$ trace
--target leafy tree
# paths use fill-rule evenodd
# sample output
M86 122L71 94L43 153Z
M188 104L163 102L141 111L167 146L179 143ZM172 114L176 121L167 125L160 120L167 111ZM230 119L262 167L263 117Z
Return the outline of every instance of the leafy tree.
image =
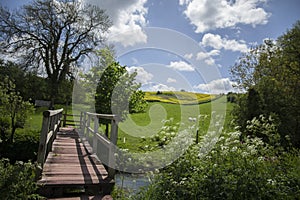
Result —
M137 89L141 86L135 82L135 77L137 74L136 72L131 74L128 73L125 66L121 66L118 62L113 62L107 67L102 71L100 79L98 80L98 84L96 89L95 102L96 113L109 114L115 114L122 118L126 117L129 111L137 111L141 112L144 111L146 102L142 99L138 99L144 97L144 93ZM108 124L111 122L107 120L101 120L100 122L106 125L106 135L108 132Z
M232 73L235 79L238 83L238 86L249 92L245 95L242 96L235 111L237 120L241 127L245 127L245 123L260 114L277 116L280 124L278 130L284 143L286 136L290 136L292 141L295 146L300 147L300 90L299 92L300 84L300 59L300 20L293 27L275 41L265 39L264 44L258 46L242 56L239 60L232 68ZM251 103L247 105L247 98L252 95L250 93L251 90L256 92L255 97ZM247 115L252 112L256 112L255 115Z
M33 107L31 103L27 101L23 101L23 99L20 95L19 92L16 91L15 86L7 77L0 85L0 108L2 115L2 119L8 118L10 122L11 129L10 142L13 142L15 132L17 128L23 128L25 123L25 121L29 113L33 111ZM4 120L0 120L4 122L6 121ZM3 124L7 126L7 123ZM1 127L4 128L6 127Z
M46 0L35 0L14 13L0 6L0 33L1 48L3 53L14 54L18 56L18 59L23 58L22 62L27 66L31 66L35 68L43 67L48 77L49 83L51 86L50 94L52 103L53 104L60 85L67 77L72 77L78 63L86 56L95 51L96 47L101 47L104 41L104 34L111 24L110 20L103 10L95 6L84 4L80 1L72 0L62 0L58 1Z
M97 58L99 58L98 63L94 66L86 73L80 73L81 81L79 79L79 83L78 85L83 87L84 88L85 88L87 94L86 95L87 100L90 104L95 105L95 95L97 86L100 79L102 75L104 69L115 62L115 55L112 47L108 46L98 51L97 52Z
M117 114L120 118L125 118L127 113L141 112L145 111L146 106L146 102L144 99L144 92L139 90L141 84L135 83L136 72L129 74L125 66L121 66L116 60L113 49L112 47L107 47L97 52L98 54L99 60L97 65L91 68L89 72L85 74L81 74L82 79L81 84L88 94L88 101L94 103L95 107L97 113L106 114ZM106 124L106 134L108 134L108 125L110 121L102 119L100 123Z

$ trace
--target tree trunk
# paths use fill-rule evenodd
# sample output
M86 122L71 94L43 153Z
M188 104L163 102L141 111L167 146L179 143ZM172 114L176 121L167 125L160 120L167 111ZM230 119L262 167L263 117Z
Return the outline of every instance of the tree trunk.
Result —
M108 136L109 124L108 123L104 124L106 125L105 134L107 138Z
M55 101L58 94L59 88L58 90L59 86L59 82L57 82L55 78L52 78L50 81L50 85L49 83L50 89L49 87L50 91L50 100L51 102L49 108L50 110L54 110Z
M12 127L10 139L10 143L13 143L14 139L14 135L16 130L16 126L13 122Z

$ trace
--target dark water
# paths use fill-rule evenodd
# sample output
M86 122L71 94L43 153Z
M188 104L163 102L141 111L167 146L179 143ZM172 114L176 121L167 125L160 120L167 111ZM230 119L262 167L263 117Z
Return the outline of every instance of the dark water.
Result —
M116 181L116 185L121 188L121 187L129 191L131 191L135 193L142 187L146 186L149 184L149 180L146 174L125 174L117 173L115 176Z

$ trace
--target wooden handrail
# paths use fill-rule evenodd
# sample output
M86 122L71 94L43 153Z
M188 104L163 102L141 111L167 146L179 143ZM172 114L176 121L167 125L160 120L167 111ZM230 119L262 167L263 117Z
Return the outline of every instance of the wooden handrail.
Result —
M46 117L51 117L55 115L59 114L63 112L63 108L56 110L48 110L43 112L43 116Z
M57 133L58 132L61 125L61 121L63 110L64 109L59 109L57 110L48 110L43 112L43 119L41 132L39 146L37 158L37 162L40 166L37 171L36 175L37 179L40 177L43 167L49 152L52 150L52 145Z
M86 112L87 115L93 116L99 118L106 119L110 119L113 120L111 119L117 120L118 116L117 118L117 115L109 114L102 114L94 113Z
M108 177L114 180L115 172L115 156L118 134L118 127L119 117L116 115L106 114L102 114L86 112L82 112L80 119L81 119L80 128L81 126L81 133L86 139L91 147L92 147L93 151L105 166L106 164L108 171ZM98 130L99 128L99 119L107 119L111 120L111 129L109 138L104 135L100 134ZM94 123L93 127L91 127L92 120Z

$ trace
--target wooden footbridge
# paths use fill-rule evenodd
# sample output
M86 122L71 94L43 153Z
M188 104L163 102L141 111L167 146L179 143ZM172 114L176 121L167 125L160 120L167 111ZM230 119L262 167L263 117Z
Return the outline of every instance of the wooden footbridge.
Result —
M114 168L115 164L114 156L116 147L118 130L118 118L114 115L107 115L85 112L81 112L78 128L70 127L62 127L63 108L58 110L48 110L43 113L43 121L37 161L41 168L37 172L37 182L39 186L39 193L48 198L56 198L70 196L73 200L76 196L80 199L111 199L109 195L115 182L114 180L115 172ZM110 137L105 136L99 132L99 118L107 119L111 120L111 126Z

